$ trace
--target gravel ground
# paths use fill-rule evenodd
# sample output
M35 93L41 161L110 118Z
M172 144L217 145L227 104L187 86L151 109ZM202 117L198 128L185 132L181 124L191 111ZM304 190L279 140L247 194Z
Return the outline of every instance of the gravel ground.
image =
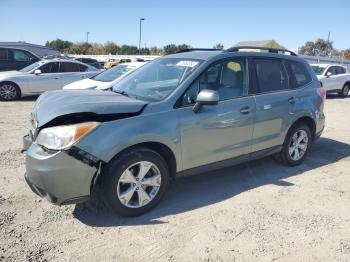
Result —
M0 104L0 261L162 261L346 261L350 261L350 126L349 118L350 99L327 98L326 105L327 127L321 138L314 144L307 160L303 165L292 168L285 167L267 158L223 170L177 180L172 184L166 197L156 209L146 215L136 218L124 218L113 216L106 211L94 208L90 203L59 207L54 206L34 195L24 181L24 155L20 153L22 137L29 128L29 117L35 98Z

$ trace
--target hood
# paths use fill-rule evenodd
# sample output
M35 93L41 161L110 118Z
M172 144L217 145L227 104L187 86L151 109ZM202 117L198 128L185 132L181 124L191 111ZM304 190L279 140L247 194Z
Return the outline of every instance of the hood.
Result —
M99 122L99 118L111 120L121 118L120 116L135 115L141 112L147 102L138 100L115 93L111 91L89 90L59 90L46 92L39 97L36 103L33 111L32 118L36 127L40 127L54 120L60 119L65 116L65 118L71 122L81 122L94 120Z
M63 89L73 89L77 90L86 89L91 89L97 87L102 86L107 83L98 81L91 79L83 79L69 84L63 87Z
M3 71L5 72L0 72L0 79L8 78L9 77L23 75L27 75L27 73L26 72L14 71Z

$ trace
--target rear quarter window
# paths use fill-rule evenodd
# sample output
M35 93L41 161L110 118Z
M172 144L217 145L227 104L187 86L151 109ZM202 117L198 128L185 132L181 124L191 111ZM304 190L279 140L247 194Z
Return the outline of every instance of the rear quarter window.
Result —
M311 82L312 80L311 76L304 64L294 61L286 61L287 66L290 79L290 80L292 87L296 88L304 86Z

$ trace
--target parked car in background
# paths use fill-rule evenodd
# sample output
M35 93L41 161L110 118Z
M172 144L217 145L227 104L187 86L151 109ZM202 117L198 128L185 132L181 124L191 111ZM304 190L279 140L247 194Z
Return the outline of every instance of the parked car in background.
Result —
M83 63L88 64L95 67L95 68L100 69L101 69L100 63L95 59L89 58L76 58L73 60L79 61Z
M40 58L34 54L28 51L19 49L4 47L0 47L0 71L20 70L21 69L40 60Z
M77 81L69 84L63 87L63 89L100 89L102 90L110 88L112 86L128 73L130 73L145 64L145 62L136 62L132 63L128 63L120 64L116 66L102 72L90 78Z
M347 73L347 68L339 65L325 64L311 64L312 68L328 93L336 93L342 97L347 97L349 93L350 85L350 73Z
M77 61L57 59L53 59L51 60L42 60L28 66L18 71L9 71L0 73L0 99L9 101L14 100L27 95L37 95L49 90L53 90L62 89L62 87L72 82L86 78L90 78L101 71L92 66Z
M269 48L258 48L270 53L242 52L238 46L224 51L203 51L189 50L153 60L116 83L110 91L92 90L66 90L47 92L40 96L31 115L32 129L23 141L26 152L26 181L35 193L58 205L87 201L93 192L104 201L112 211L125 216L136 216L149 211L162 199L171 179L178 175L200 173L275 154L284 164L291 166L299 165L305 160L312 142L320 136L324 128L325 118L323 111L325 91L308 63L289 51Z
M109 69L113 67L114 66L118 65L119 64L119 60L117 59L111 59L113 58L109 59L103 64L103 68L105 69Z

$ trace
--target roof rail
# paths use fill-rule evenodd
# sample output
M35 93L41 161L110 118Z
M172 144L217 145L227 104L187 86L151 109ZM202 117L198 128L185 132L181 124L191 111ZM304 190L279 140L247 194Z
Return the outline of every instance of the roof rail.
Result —
M234 46L236 47L232 47L224 51L227 52L238 52L241 50L247 49L248 50L265 50L269 52L270 53L284 54L288 54L293 56L297 56L298 55L294 52L286 49L280 48L261 47L254 46Z
M185 48L187 49L183 49L176 52L177 53L181 53L195 51L222 51L221 49L209 48Z

